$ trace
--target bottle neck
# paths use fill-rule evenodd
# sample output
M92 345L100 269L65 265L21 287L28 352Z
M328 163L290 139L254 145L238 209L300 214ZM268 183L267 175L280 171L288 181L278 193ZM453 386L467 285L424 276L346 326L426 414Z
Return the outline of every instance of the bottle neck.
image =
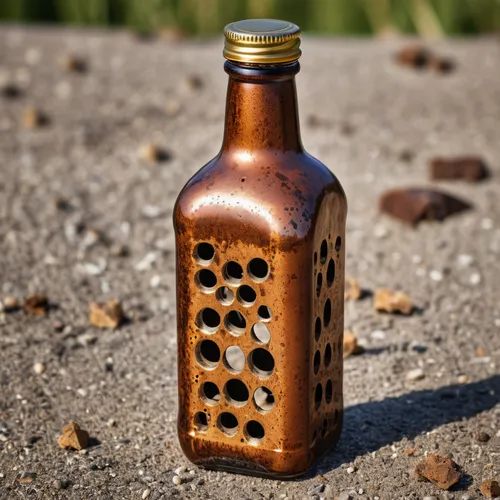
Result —
M260 150L294 151L299 152L303 150L300 137L295 80L295 74L300 70L299 62L272 66L252 66L226 61L225 70L229 75L229 80L226 107L224 138L222 152L227 152L233 150L255 151Z

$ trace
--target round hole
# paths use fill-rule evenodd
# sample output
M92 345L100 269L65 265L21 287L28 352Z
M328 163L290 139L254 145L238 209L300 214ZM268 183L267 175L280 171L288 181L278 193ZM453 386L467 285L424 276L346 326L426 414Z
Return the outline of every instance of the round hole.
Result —
M234 292L229 288L225 286L223 286L218 289L216 293L216 297L222 305L227 305L225 306L231 305L234 300Z
M339 251L340 253L342 240L340 236L339 235L336 239L335 244L335 249L338 254Z
M244 434L249 443L254 444L258 444L264 438L265 432L263 426L258 422L254 420L250 420L246 425Z
M315 326L315 337L316 341L318 341L321 335L322 327L321 323L321 319L319 317L316 319Z
M272 374L275 365L273 356L265 349L261 348L257 348L250 353L249 358L249 364L252 372L261 378L268 378Z
M335 263L333 259L330 259L327 270L326 278L328 287L331 287L334 281L335 277Z
M224 363L226 367L230 372L237 373L241 372L243 370L245 363L245 356L241 348L237 346L231 346L226 349L224 356Z
M232 261L228 261L224 266L223 270L223 274L225 281L231 285L238 285L241 281L243 277L243 269L239 263Z
M323 391L321 383L318 383L315 390L315 408L318 409L321 403L323 394Z
M327 344L326 349L325 347L324 361L325 367L328 367L330 365L332 357L332 349L330 344Z
M241 406L245 405L248 401L249 397L249 392L245 384L241 380L237 379L231 379L225 384L224 390L226 397L229 403L235 406Z
M218 419L218 426L221 431L228 436L234 436L237 432L238 425L238 421L236 417L232 414L228 412L222 412Z
M266 322L270 321L272 317L272 313L270 308L264 305L263 305L258 308L258 315L261 321Z
M328 299L325 304L324 308L323 323L326 328L329 324L331 319L331 314L332 310L331 307L331 303L330 299Z
M327 419L324 419L322 426L321 432L321 436L324 438L326 436L328 427L328 423Z
M320 261L321 263L325 263L328 255L328 246L326 240L323 240L321 244L320 251Z
M248 272L250 276L253 280L258 282L263 281L268 277L269 272L269 268L267 263L263 259L257 258L253 258L248 265Z
M255 303L256 299L256 293L250 286L246 285L242 285L237 292L238 299L241 304L246 307L250 307Z
M321 363L321 356L319 350L317 350L314 356L314 374L317 374L319 371Z
M209 418L206 413L202 412L197 412L194 417L194 425L197 431L200 432L205 432L208 430Z
M252 338L256 343L263 344L268 344L270 341L271 335L267 326L263 323L257 323L252 326L251 333Z
M318 296L320 295L323 279L322 273L320 271L317 276L316 291L316 295Z
M207 293L212 292L215 288L217 283L217 279L214 273L210 270L206 269L202 269L196 273L195 280L198 286L202 292Z
M266 413L272 410L274 406L275 402L274 396L268 388L264 387L260 387L255 390L253 397L255 405L260 412Z
M213 406L217 405L220 400L220 392L216 384L212 382L206 382L201 385L200 391L200 396L203 401L207 404Z
M209 370L212 370L216 368L220 359L220 350L218 346L214 341L210 340L202 340L197 344L196 349L196 358L200 365Z
M317 256L318 258L317 252L314 252L314 255L313 260L315 266L317 263Z
M232 310L226 315L225 322L226 329L232 334L236 336L242 335L245 331L246 325L246 321L242 314L238 311Z
M214 309L208 308L204 308L199 312L197 316L196 323L199 329L208 334L216 333L220 324L220 316Z
M330 380L328 380L325 389L325 402L329 404L332 400L333 390L332 385L332 381Z
M195 260L201 265L207 266L211 264L213 260L215 253L215 249L211 244L204 242L197 244L194 252Z

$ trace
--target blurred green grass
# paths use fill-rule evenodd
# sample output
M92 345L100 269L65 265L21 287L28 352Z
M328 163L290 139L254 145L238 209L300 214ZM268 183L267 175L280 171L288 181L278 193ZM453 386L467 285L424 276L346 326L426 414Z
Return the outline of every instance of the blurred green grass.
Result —
M240 19L266 17L287 19L300 25L303 30L314 33L342 35L368 35L392 32L415 33L422 36L467 35L500 31L500 0L268 0L0 0L0 18L1 22L54 23L74 25L123 26L145 31L174 27L190 34L201 35L220 33L222 27L229 22Z

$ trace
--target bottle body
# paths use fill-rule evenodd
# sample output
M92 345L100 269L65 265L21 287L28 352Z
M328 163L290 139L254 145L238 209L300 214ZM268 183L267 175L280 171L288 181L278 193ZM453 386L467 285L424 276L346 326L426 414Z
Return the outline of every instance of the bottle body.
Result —
M342 417L342 352L346 199L339 182L325 166L303 151L299 138L293 75L259 76L260 69L250 74L236 70L236 75L230 73L225 138L221 153L194 176L179 195L174 212L176 234L179 397L178 433L181 445L188 458L198 465L237 472L277 477L292 477L303 473L339 439Z

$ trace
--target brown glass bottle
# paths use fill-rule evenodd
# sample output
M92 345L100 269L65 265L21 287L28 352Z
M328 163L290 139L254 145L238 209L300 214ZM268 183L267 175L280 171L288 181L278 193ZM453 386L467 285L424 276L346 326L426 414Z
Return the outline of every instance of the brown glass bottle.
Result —
M225 71L229 74L224 137L221 152L188 181L177 199L174 216L176 234L179 401L178 428L180 443L187 457L197 465L236 472L277 477L292 477L303 473L338 440L342 425L343 315L346 200L342 187L330 170L303 150L299 132L295 79L299 69L298 28L290 23L262 21L242 21L226 28Z

